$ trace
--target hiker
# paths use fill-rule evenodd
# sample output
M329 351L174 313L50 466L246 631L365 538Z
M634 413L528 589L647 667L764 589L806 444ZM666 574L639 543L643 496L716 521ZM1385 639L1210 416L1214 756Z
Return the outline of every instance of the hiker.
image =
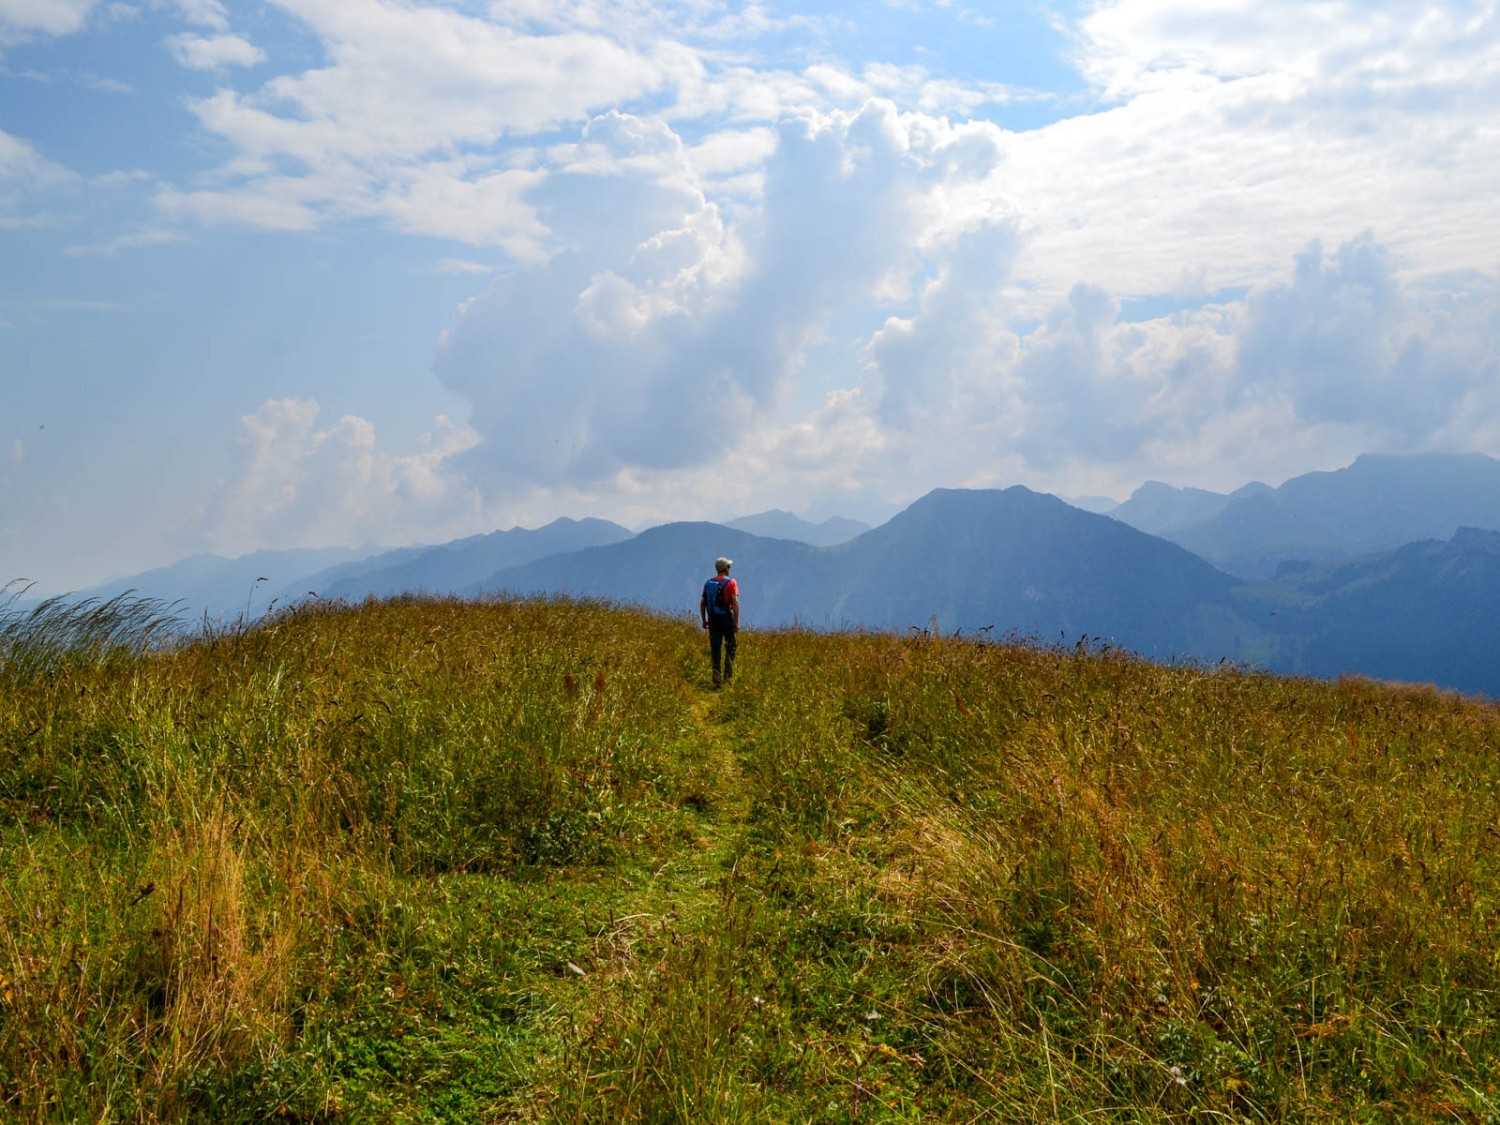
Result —
M716 576L706 581L700 603L700 611L703 627L709 631L713 680L715 688L732 680L740 611L737 582L728 576L733 561L721 556L715 563ZM721 671L721 645L723 651L722 678Z

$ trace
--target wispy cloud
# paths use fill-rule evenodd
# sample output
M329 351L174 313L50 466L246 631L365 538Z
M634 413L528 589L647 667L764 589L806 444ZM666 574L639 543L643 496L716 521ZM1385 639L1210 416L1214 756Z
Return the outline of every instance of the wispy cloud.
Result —
M14 72L14 76L29 81L44 83L65 82L101 92L121 94L132 94L136 91L131 85L113 78L84 71L68 70L38 71L33 68Z
M23 181L47 183L56 183L75 180L76 176L65 168L43 157L31 143L0 130L0 183Z
M692 125L701 153L719 155L750 139L764 156L766 128L787 113L857 107L881 93L927 111L970 114L980 107L1034 95L995 83L959 83L917 68L873 64L861 70L822 60L800 73L756 64L724 44L734 34L749 42L781 25L753 8L730 14L711 4L536 3L496 9L489 18L444 7L362 0L337 6L297 0L286 5L323 44L329 63L316 69L279 76L251 93L225 89L191 104L202 126L231 145L237 154L211 180L192 187L173 185L160 198L172 215L297 229L350 219L383 218L396 229L500 248L525 261L557 248L531 198L552 171L557 130L567 135L610 108ZM755 192L753 173L720 186L728 192Z
M235 223L281 231L306 231L314 229L319 224L319 212L309 202L307 184L298 179L278 178L263 181L254 188L229 191L206 189L186 192L164 187L155 194L155 201L160 210L170 219L189 219L207 223Z
M1455 90L1483 75L1493 83L1500 35L1493 4L1464 1L1415 5L1402 0L1333 0L1311 6L1298 0L1221 0L1212 5L1191 5L1153 0L1105 0L1083 16L1078 61L1085 74L1109 97L1126 98L1163 89L1197 90L1207 82L1236 81L1274 75L1289 81L1289 93L1332 87L1361 90L1364 103L1401 101L1415 92L1445 88Z
M454 258L446 258L434 264L431 268L433 272L457 275L486 275L495 272L497 267L491 264L466 259Z
M191 105L203 127L228 141L238 154L209 185L164 190L159 199L169 213L208 221L236 221L282 229L306 229L327 221L382 216L400 230L504 248L522 258L534 258L544 227L524 196L543 174L523 155L505 151L508 141L586 119L597 109L653 94L696 65L691 54L668 42L635 47L606 34L575 30L538 34L447 8L358 0L344 4L293 3L288 6L324 44L330 65L276 78L252 94L223 90Z
M58 193L70 190L78 185L81 178L69 170L43 157L34 146L26 141L0 130L0 229L32 229L56 224L57 220L52 210L56 203Z
M176 5L186 20L191 24L225 32L229 27L228 11L220 0L176 0Z
M873 63L865 66L862 76L871 94L890 98L900 105L928 113L970 118L987 106L1000 106L1016 102L1047 100L1050 96L1040 92L990 81L962 81L934 76L922 66Z
M121 311L126 307L118 302L70 298L53 298L51 299L0 299L0 305L18 311L45 312L90 312L111 313Z
M114 257L126 251L185 242L188 237L180 231L162 228L156 228L119 236L102 243L70 245L61 252L68 257Z

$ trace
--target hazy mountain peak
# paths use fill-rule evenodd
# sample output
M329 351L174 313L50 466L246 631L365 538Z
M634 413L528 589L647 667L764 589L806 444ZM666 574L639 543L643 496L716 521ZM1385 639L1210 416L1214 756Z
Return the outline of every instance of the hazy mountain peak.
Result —
M1071 506L1095 514L1108 514L1120 506L1120 501L1110 497L1097 495L1062 495L1053 493Z
M868 524L842 517L832 517L819 523L812 523L782 509L770 509L762 512L724 522L722 526L764 537L794 540L816 546L831 546L848 541L870 529Z
M1500 554L1500 530L1485 529L1472 527L1459 527L1450 541L1456 549L1487 554Z
M1221 512L1232 501L1230 496L1198 488L1173 486L1160 481L1150 480L1140 485L1126 501L1107 514L1142 531L1159 535L1209 519Z

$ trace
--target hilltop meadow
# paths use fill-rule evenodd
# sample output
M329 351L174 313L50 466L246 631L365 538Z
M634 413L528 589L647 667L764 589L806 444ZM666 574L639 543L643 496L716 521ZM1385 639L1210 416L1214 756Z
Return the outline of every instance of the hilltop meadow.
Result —
M747 631L733 688L713 692L698 623L591 602L408 600L298 607L253 623L172 640L151 604L125 600L0 619L0 1117L23 1122L1500 1122L1500 707L1429 689L1273 677L1230 667L1160 666L1085 641L1061 646L938 636Z

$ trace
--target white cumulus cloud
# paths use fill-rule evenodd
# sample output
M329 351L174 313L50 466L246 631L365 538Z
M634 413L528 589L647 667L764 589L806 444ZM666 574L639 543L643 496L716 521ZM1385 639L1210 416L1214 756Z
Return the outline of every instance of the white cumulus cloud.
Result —
M54 37L78 32L100 0L0 0L0 46L37 32Z
M492 487L511 488L524 481L598 481L627 468L671 469L715 460L794 392L803 366L840 315L910 289L912 274L924 267L923 247L954 219L933 204L958 181L985 176L996 154L987 137L873 101L857 114L805 115L783 121L765 173L763 204L754 216L732 226L685 174L682 147L663 125L613 113L590 124L571 170L553 175L542 197L549 225L566 249L543 264L498 278L488 293L465 304L441 346L436 367L440 379L473 403L472 424L484 440L462 462Z
M168 49L179 63L185 67L201 70L215 70L230 66L254 66L267 60L265 52L244 38L232 34L204 35L182 33L169 37L167 42Z
M669 40L630 44L613 35L575 27L538 30L445 7L374 0L288 0L282 5L322 42L328 65L278 76L249 94L224 88L191 104L203 127L228 142L238 154L208 185L164 188L159 202L174 215L292 229L349 218L385 217L402 231L506 248L520 258L535 257L543 228L525 196L540 177L533 156L506 147L517 138L584 121L600 110L659 92L695 64ZM173 42L194 45L194 61L249 62L250 57L218 58L206 45L229 41L187 36Z
M1124 320L1118 298L1102 289L1079 284L1031 327L1009 315L996 284L954 285L946 273L931 282L916 316L889 320L870 342L867 376L882 427L910 451L907 473L932 485L959 479L993 480L992 461L1008 474L1058 488L1092 464L1116 495L1144 477L1172 469L1180 479L1233 484L1290 465L1285 475L1346 460L1361 452L1483 448L1500 421L1500 278L1493 274L1403 281L1387 247L1365 234L1329 252L1314 242L1246 296L1140 322ZM944 373L940 379L919 377L929 359Z

